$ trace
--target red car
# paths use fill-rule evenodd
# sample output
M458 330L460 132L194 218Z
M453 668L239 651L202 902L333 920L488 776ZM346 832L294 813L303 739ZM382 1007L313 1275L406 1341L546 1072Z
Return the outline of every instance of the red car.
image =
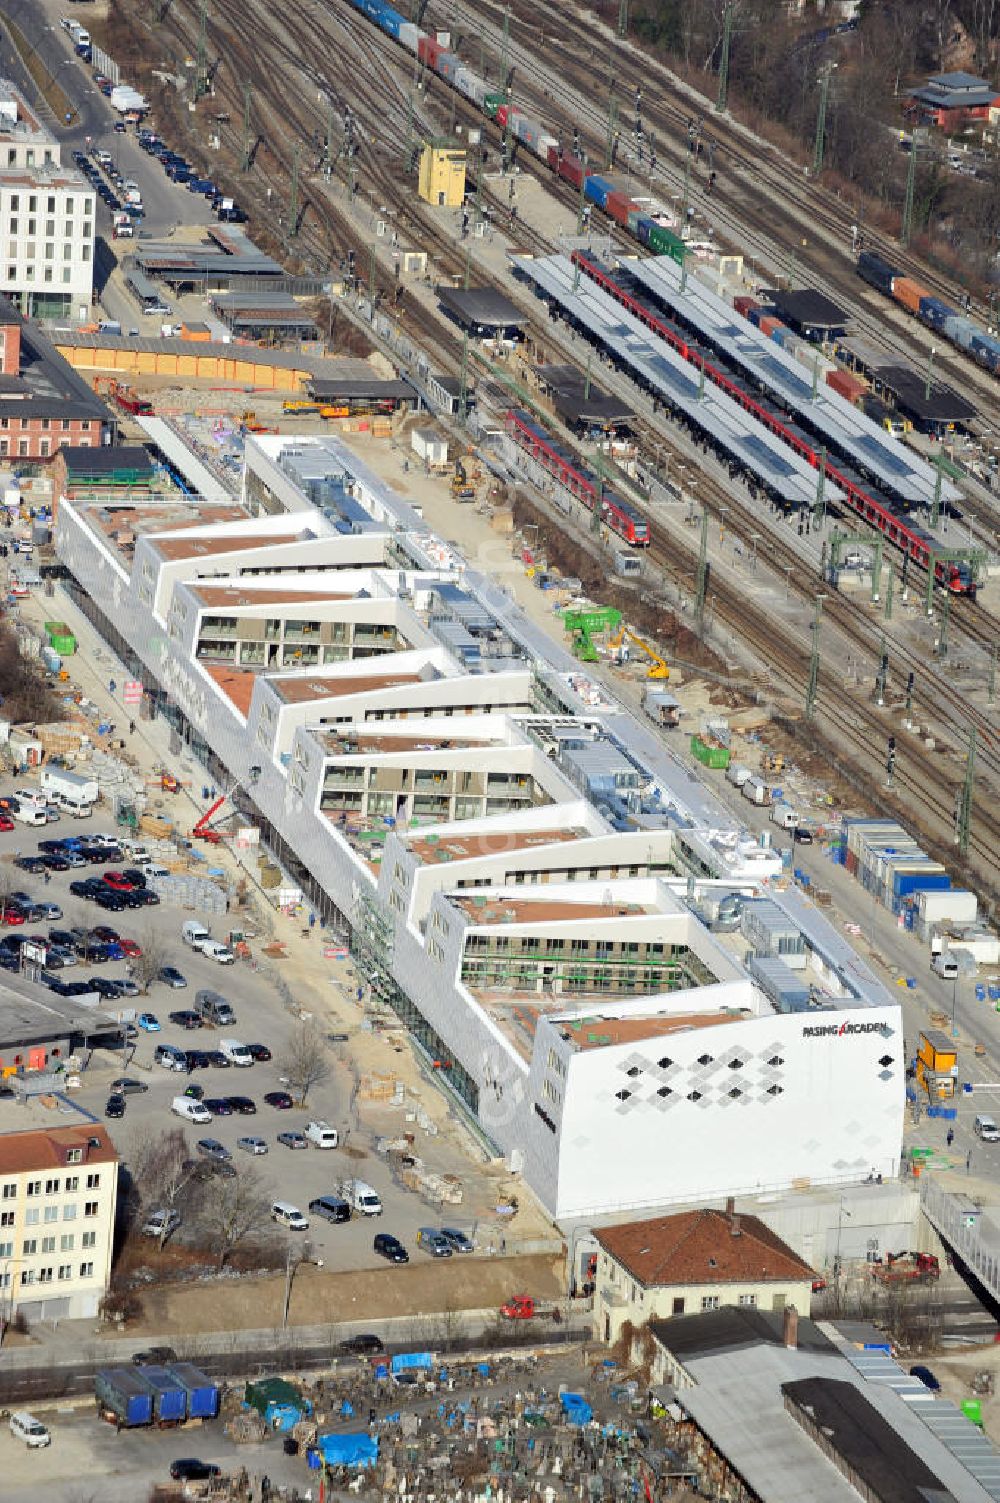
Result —
M15 905L3 905L0 909L0 921L9 926L23 925L25 922L25 915L23 911Z
M131 958L141 957L142 953L142 949L136 941L129 939L120 939L119 941L126 957Z
M131 892L133 889L133 885L121 872L113 871L108 871L103 874L103 880L106 885L114 890L124 892Z
M14 830L14 821L6 814L0 814L0 832L10 832Z

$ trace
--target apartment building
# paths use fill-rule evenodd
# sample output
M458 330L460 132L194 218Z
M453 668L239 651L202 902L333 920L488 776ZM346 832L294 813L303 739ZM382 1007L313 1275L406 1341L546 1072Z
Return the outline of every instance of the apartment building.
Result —
M39 1096L0 1096L0 1311L5 1321L21 1309L30 1320L95 1318L110 1279L117 1197L118 1156L104 1128L62 1100L59 1112L42 1105Z
M26 317L85 320L90 317L93 283L95 230L95 196L91 185L75 167L62 165L60 144L44 127L13 82L0 79L0 290Z
M598 685L334 438L250 439L243 504L215 506L167 496L113 505L78 486L58 500L56 544L72 593L215 780L239 782L242 810L319 913L350 941L359 970L375 996L395 1010L456 1107L525 1177L554 1217L580 1216L895 1173L900 1154L905 1072L899 1006L846 941L794 887L771 886L783 870L780 853L757 842L672 755L664 741ZM769 960L782 921L782 956L796 965L795 1001L769 991L750 969L759 942ZM777 908L764 928L739 916L765 894Z

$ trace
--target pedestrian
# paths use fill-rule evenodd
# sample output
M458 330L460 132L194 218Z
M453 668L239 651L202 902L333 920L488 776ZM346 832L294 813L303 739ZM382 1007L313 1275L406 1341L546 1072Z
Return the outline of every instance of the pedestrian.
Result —
M109 691L112 696L116 693L116 681L112 678L109 682Z
M952 1147L955 1135L953 1128L950 1127L946 1135L946 1144L949 1149Z
M136 723L133 719L129 724L129 734L130 736L134 735L136 728Z
M966 1169L968 1174L971 1170L971 1148L967 1154Z
M46 868L43 873L43 881L45 885L49 884L51 880L51 875L50 871Z

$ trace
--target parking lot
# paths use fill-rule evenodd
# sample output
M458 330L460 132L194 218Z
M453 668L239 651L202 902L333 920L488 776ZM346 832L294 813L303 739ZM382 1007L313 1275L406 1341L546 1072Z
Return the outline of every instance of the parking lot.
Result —
M151 1133L180 1127L196 1155L199 1139L217 1139L240 1165L254 1163L277 1198L306 1212L308 1232L275 1227L276 1234L300 1248L307 1239L313 1256L334 1270L386 1266L373 1250L377 1232L398 1236L415 1261L430 1257L415 1244L421 1226L454 1225L473 1236L475 1229L456 1206L443 1216L394 1180L385 1160L373 1151L371 1134L359 1120L350 1058L352 1029L333 1035L317 1020L330 1068L328 1079L311 1089L305 1108L277 1109L264 1096L285 1090L280 1060L303 1023L282 999L274 983L276 967L240 961L225 966L186 946L181 928L193 915L170 904L105 911L69 887L133 865L126 851L109 854L109 861L42 875L18 869L13 860L37 854L40 841L115 835L110 823L98 814L84 821L64 816L55 824L0 832L0 867L6 887L62 909L62 917L0 927L0 939L29 933L41 937L105 925L130 947L160 947L163 963L177 968L184 986L153 980L147 994L108 1001L108 1007L152 1014L160 1029L138 1028L124 1051L96 1050L73 1097L103 1120L126 1163L134 1144ZM310 1200L336 1194L340 1179L361 1178L373 1186L385 1206L381 1217L358 1216L338 1225L308 1214ZM256 1111L215 1116L204 1126L184 1121L172 1112L170 1103L190 1086L200 1087L206 1099L248 1096ZM193 1010L199 990L218 991L233 1007L235 1024L189 1028L170 1022L170 1013ZM137 960L126 957L90 964L84 959L50 973L61 982L101 978L126 981ZM339 1132L337 1149L287 1147L278 1142L278 1133L303 1133L311 1119L324 1119ZM153 1062L158 1045L211 1052L217 1062L180 1074ZM218 1051L221 1038L262 1046L273 1057L246 1067L222 1064ZM121 1118L106 1115L113 1081L125 1075L142 1087L127 1094ZM261 1139L267 1152L252 1155L236 1145L246 1135ZM218 940L228 938L225 918L206 923ZM183 1224L173 1235L183 1242L188 1230Z

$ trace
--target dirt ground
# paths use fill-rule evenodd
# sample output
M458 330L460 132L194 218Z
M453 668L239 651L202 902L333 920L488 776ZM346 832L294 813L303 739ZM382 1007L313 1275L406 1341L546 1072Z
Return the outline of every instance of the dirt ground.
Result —
M301 1266L295 1274L289 1311L289 1326L318 1325L327 1321L378 1320L439 1312L496 1308L513 1293L527 1291L543 1299L561 1296L563 1259L542 1254L486 1260L476 1257L450 1259L446 1266L428 1259L401 1268L388 1266L374 1270L339 1272ZM145 1317L128 1327L130 1336L162 1336L281 1327L286 1275L280 1275L207 1281L150 1291L144 1296Z
M970 1348L952 1353L938 1354L921 1360L931 1369L942 1385L943 1395L959 1407L964 1399L979 1397L985 1434L996 1444L1000 1441L1000 1393L996 1392L992 1395L976 1395L971 1382L978 1373L992 1374L995 1389L1000 1390L1000 1346L989 1345Z

